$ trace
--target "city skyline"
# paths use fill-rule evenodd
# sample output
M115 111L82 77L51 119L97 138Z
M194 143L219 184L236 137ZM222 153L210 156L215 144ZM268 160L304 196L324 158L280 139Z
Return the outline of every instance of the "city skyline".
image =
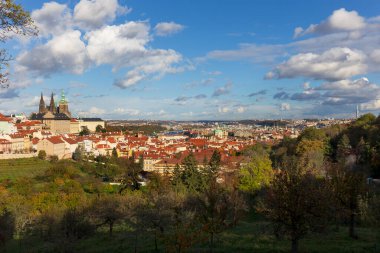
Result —
M361 111L378 114L380 110L380 90L379 83L380 47L377 42L380 38L380 3L373 1L362 3L355 1L310 2L294 1L285 2L275 1L194 1L180 3L176 1L142 1L92 0L47 2L40 1L16 1L30 12L39 29L39 36L35 38L17 38L4 44L15 59L11 64L11 82L9 88L0 90L0 113L33 112L38 105L41 91L45 94L45 102L52 91L57 94L64 90L70 103L73 116L97 116L105 119L226 120L275 118L354 117L358 104Z

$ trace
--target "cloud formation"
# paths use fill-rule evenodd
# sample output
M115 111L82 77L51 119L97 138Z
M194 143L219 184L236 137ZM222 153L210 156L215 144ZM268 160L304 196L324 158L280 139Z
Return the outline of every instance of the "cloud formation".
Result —
M267 92L267 90L259 90L261 91L251 93L247 96L250 97L252 97L260 95L265 95Z
M177 33L181 31L185 28L183 25L175 23L176 22L161 22L156 25L154 29L157 36L168 36Z
M344 8L336 10L324 21L319 24L311 24L308 28L304 30L303 28L299 27L295 28L294 35L295 38L308 34L312 34L314 33L321 34L325 34L344 31L345 32L357 31L365 27L366 23L364 18L359 15L356 11L348 11Z
M111 65L114 71L125 71L124 77L115 80L114 85L123 89L133 86L142 81L152 79L161 79L164 75L181 72L192 68L191 64L185 62L181 54L171 49L156 49L151 47L153 35L150 25L147 21L131 21L115 25L110 25L118 15L124 14L132 10L119 4L117 0L81 0L72 10L66 5L54 2L46 3L40 9L33 11L32 15L41 31L41 36L46 40L41 44L37 43L30 50L22 52L17 58L15 71L19 73L24 72L40 76L47 77L53 74L65 72L75 74L81 74L91 67L105 65ZM161 35L172 34L181 30L182 26L173 22L165 23L157 24L155 31Z
M17 60L16 73L31 72L39 76L47 77L58 72L63 72L77 74L82 74L88 67L90 63L86 50L86 45L81 39L81 35L80 31L74 30L69 30L59 35L55 36L45 44L36 47L28 51L22 53L15 59Z
M228 94L231 92L232 86L233 86L231 82L226 83L224 86L218 88L213 92L212 96L215 97L216 97Z
M126 13L131 10L126 7L120 6L117 0L82 0L74 7L74 21L76 25L83 29L93 29L101 27L105 24L113 22L117 15L118 14L122 14Z
M336 48L332 48L320 54L312 53L303 53L295 55L285 62L279 65L273 70L266 75L267 79L295 78L300 76L307 77L318 80L340 80L352 77L353 76L366 73L368 68L365 62L366 56L364 53L358 50L354 50L347 48L342 48L338 47Z

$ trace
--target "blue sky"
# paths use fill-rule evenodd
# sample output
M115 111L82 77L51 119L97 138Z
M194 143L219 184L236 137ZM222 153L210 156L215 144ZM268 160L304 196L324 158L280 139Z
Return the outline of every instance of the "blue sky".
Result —
M172 119L176 120L227 119L345 117L353 117L357 105L365 112L379 113L380 107L380 44L380 1L288 1L210 0L206 1L144 0L78 0L49 2L17 0L30 13L39 29L39 36L31 38L17 37L3 44L15 58L10 67L12 77L9 89L0 89L0 113L21 112L30 113L38 109L39 93L43 92L47 101L52 91L58 95L62 89L66 92L72 114L79 116L97 116L107 119Z

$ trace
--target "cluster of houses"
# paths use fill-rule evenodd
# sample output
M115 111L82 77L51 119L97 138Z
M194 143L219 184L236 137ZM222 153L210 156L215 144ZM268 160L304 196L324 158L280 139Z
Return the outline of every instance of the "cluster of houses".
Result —
M222 155L222 162L235 163L240 162L235 154L241 151L248 145L254 144L254 139L244 140L236 140L221 136L217 130L216 135L211 138L200 137L196 138L190 138L182 133L174 134L163 134L156 136L146 136L141 134L135 135L127 135L121 132L92 133L88 135L80 136L79 134L69 133L59 134L45 129L45 124L37 120L20 120L0 114L0 160L2 155L6 155L19 154L24 154L28 156L36 156L41 150L45 151L47 156L56 156L60 159L70 159L80 145L82 150L87 155L96 157L100 155L107 156L117 154L118 157L129 157L133 156L137 159L143 157L145 170L163 172L173 170L176 164L180 164L184 158L192 151L199 164L209 160L214 150L219 150Z
M214 130L212 136L208 132L206 136L199 133L195 134L185 135L184 131L163 133L153 136L126 134L122 132L109 132L101 133L95 132L95 125L89 127L91 134L81 136L76 132L68 131L65 133L55 132L48 128L45 122L38 120L29 120L25 118L9 117L0 114L0 160L2 156L7 158L13 154L22 154L26 156L36 156L41 151L45 151L48 157L56 156L59 159L71 159L74 153L78 148L88 156L108 156L115 155L128 158L134 156L136 160L143 156L144 166L144 170L149 171L155 171L164 173L172 171L177 164L181 164L183 159L191 152L192 152L200 165L207 163L211 157L214 150L218 150L221 154L222 163L231 166L236 166L242 162L243 156L236 155L248 146L253 144L258 141L274 142L280 139L285 135L292 136L294 133L290 131L275 132L266 130L255 130L256 138L242 138L229 136L228 132L218 128ZM104 123L100 127L104 127Z

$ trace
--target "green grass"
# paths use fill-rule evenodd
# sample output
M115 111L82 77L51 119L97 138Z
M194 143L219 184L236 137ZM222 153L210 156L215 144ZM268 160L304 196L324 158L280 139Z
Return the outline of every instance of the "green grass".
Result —
M39 174L50 166L50 162L36 158L23 158L21 159L12 159L0 160L0 180L9 179L15 179L21 177L33 177Z
M38 242L38 240L20 241L15 240L8 245L4 252L12 253L15 252L59 252L102 253L111 252L115 253L134 252L134 247L135 237L133 232L122 232L116 228L114 235L110 237L105 228L93 235L93 236L70 243L58 243L54 244L45 242ZM264 253L281 253L290 252L290 241L283 239L277 239L272 235L270 225L264 221L258 221L246 220L239 223L237 227L228 230L217 236L214 252L234 252L243 253L247 252ZM380 231L369 228L358 228L359 239L355 240L348 237L348 227L341 227L339 231L330 231L325 234L311 234L300 241L300 253L380 253L380 241L379 239ZM154 252L154 241L152 233L138 233L137 252ZM209 252L208 244L196 246L186 252L196 253L201 252ZM165 252L162 242L159 242L159 252Z

